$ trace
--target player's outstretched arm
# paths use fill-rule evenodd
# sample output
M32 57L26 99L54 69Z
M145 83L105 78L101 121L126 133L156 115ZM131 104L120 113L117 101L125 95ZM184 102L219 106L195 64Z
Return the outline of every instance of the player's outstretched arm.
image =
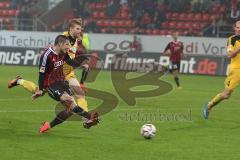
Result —
M38 98L39 97L43 96L44 95L44 91L43 90L39 90L35 92L32 96L32 100L34 100Z
M76 57L73 59L72 59L67 55L66 59L65 57L65 62L69 65L76 68L81 66L83 64L84 60L88 59L86 56L80 55Z
M229 46L227 49L227 54L228 58L232 58L236 56L236 55L240 53L240 47L236 48L238 49L233 50L232 47L233 46Z

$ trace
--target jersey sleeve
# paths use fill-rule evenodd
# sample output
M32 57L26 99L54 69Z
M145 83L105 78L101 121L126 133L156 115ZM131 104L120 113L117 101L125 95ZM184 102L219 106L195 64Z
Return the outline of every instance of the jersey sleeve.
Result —
M227 53L232 52L233 51L233 47L235 43L234 40L233 36L232 36L228 38L227 47Z
M182 54L183 52L184 47L183 42L181 42L181 50Z
M44 89L44 83L46 76L46 71L48 70L49 64L50 62L51 64L51 55L48 54L50 53L45 53L41 56L40 60L39 69L39 79L38 81L39 89L42 90Z
M87 33L85 33L83 34L82 43L84 47L85 47L87 51L90 49L90 41L89 37Z
M168 43L168 44L164 50L165 53L169 48L170 50L170 43Z

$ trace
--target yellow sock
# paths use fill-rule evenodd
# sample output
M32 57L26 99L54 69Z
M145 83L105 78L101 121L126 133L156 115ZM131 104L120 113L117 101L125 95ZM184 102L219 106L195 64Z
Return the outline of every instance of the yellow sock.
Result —
M76 101L79 107L80 106L82 109L85 109L83 110L88 112L88 106L87 102L85 98L76 98Z
M210 110L216 105L220 102L222 101L221 95L219 94L217 94L208 104L208 109Z
M32 93L36 93L35 92L38 88L38 86L34 83L33 82L22 79L17 83L22 86L27 90Z

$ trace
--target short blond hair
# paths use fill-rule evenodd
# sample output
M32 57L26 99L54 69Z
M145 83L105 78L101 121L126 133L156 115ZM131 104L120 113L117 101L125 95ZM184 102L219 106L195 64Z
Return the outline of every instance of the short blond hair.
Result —
M78 25L83 26L83 22L81 18L76 18L72 19L69 21L68 29L69 31L71 27L72 28L76 25Z

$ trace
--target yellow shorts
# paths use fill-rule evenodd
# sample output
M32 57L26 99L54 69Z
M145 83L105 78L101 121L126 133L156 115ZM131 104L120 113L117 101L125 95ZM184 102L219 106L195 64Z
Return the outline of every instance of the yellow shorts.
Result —
M230 90L234 90L240 83L240 69L230 69L230 70L225 80L224 85L225 83L225 88L229 89Z
M68 82L70 78L76 78L77 80L76 74L75 76L74 72L69 73L71 74L65 75L65 78Z
M74 72L74 68L68 65L69 64L64 64L63 67L63 72L65 76L65 78L67 81L71 78L76 78L76 76Z

